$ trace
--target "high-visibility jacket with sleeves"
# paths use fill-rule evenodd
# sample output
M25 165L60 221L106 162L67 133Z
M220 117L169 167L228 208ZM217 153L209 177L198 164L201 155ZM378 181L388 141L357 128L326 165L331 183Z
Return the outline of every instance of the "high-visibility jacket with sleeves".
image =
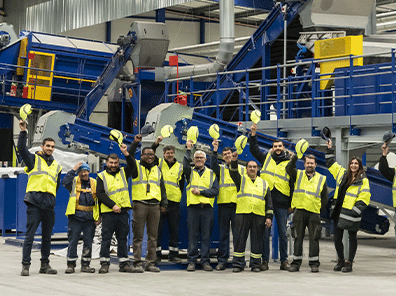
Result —
M362 212L367 206L370 202L370 198L371 196L370 191L369 180L365 177L358 179L347 188L344 200L342 206L338 221L337 227L348 230L357 231L359 228L361 220ZM334 196L334 205L338 197L339 187L343 179L346 174L346 169L342 167L342 166L335 162L331 166L329 169L330 173L332 174L336 181L336 188Z
M124 168L121 168L119 172L114 176L110 174L106 171L104 171L98 174L98 177L103 181L105 193L111 200L115 202L118 207L123 208L131 208L130 196L129 195L128 185L125 173ZM113 212L113 210L102 203L100 207L102 213Z
M229 168L228 167L227 169L225 165L220 165L220 171L219 190L219 194L217 200L217 204L232 203L236 203L237 197L237 190L235 184L232 179L229 172ZM242 175L244 175L246 170L243 166L239 165L238 166L238 172Z
M266 216L265 205L266 205L265 198L266 194L269 189L267 181L261 178L262 177L257 177L254 182L246 175L241 175L241 182L240 189L237 195L236 210L236 214L246 214L253 213L262 216ZM269 212L266 214L270 214ZM272 215L272 209L271 212Z
M265 160L261 171L260 172L260 177L268 182L268 184L271 191L274 187L284 195L289 196L290 194L290 186L289 184L290 178L286 171L286 167L290 160L283 161L277 164L272 157L271 153L268 153Z
M186 188L187 192L187 206L192 205L201 204L209 204L213 207L215 197L210 198L199 195L196 195L191 192L191 188L197 188L200 190L207 190L212 188L215 179L215 175L213 171L205 166L203 174L200 176L198 172L194 170L191 170L190 181Z
M93 217L96 222L99 218L99 210L98 203L96 195L96 180L92 178L89 178L90 184L90 188L85 189L81 188L81 180L79 176L76 176L73 180L72 188L67 207L65 216L74 215L76 210L88 212L93 212ZM83 206L79 204L79 198L81 192L86 193L91 193L95 204L94 206Z
M326 177L316 172L313 177L309 179L304 170L297 170L297 179L296 177L295 187L291 204L291 208L303 209L315 213L320 213L321 205L321 193L323 189L324 185L326 181Z
M396 167L395 170L395 176L393 180L392 192L393 198L393 207L395 207L396 209Z
M50 166L48 166L46 161L41 157L35 153L35 160L33 169L27 173L27 167L25 167L25 171L29 176L27 185L26 192L47 192L55 196L56 196L57 183L58 175L62 171L62 167L54 159Z
M132 199L134 201L156 199L161 202L161 191L160 187L161 175L161 171L158 166L154 166L149 170L141 165L139 161L136 161L137 168L138 172L138 176L132 180L132 192L133 190Z
M158 166L162 172L162 174L166 190L167 195L167 199L174 202L180 202L182 194L181 190L179 186L179 183L182 178L183 167L181 163L175 162L172 167L169 168L168 164L165 160L161 158Z

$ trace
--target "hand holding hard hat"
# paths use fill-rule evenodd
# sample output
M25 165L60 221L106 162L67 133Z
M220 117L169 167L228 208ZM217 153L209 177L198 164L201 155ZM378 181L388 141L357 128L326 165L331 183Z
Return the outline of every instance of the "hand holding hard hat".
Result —
M170 137L170 136L173 132L174 130L172 126L170 125L166 125L162 127L161 132L162 137L165 138Z
M121 146L123 142L123 136L121 132L115 129L114 129L110 131L109 139L110 137L110 139L115 141Z
M388 146L396 135L396 134L391 131L387 132L383 135L383 140L384 144L386 144Z
M220 137L219 130L219 126L216 124L212 124L209 129L209 133L212 138L214 139L218 139Z
M261 117L261 112L259 110L256 110L252 111L252 112L250 116L251 121L255 123L256 124L260 121Z
M32 113L31 106L30 104L24 104L20 109L20 118L27 123L27 116Z
M192 126L188 129L187 134L187 141L191 140L194 145L197 141L197 139L199 135L199 131L197 126Z
M242 154L245 147L247 143L248 138L246 136L242 135L238 137L235 142L235 146L237 150L238 155L239 154Z
M302 139L298 141L295 148L297 155L297 156L300 160L303 156L303 155L309 146L309 142L304 139Z

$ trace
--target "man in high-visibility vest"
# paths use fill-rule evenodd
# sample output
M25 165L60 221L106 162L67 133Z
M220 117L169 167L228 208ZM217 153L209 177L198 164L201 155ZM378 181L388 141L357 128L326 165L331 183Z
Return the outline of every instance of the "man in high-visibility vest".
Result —
M309 254L308 259L311 272L319 272L319 240L321 233L321 228L320 211L326 207L328 198L326 180L326 176L322 175L315 171L316 167L316 156L309 154L304 157L304 164L305 170L296 169L297 155L293 155L289 163L286 168L287 172L290 176L291 184L295 184L291 206L294 210L292 229L295 230L294 253L294 258L288 272L298 272L302 262L303 254L303 241L305 233L305 229L308 228L309 236Z
M214 139L212 143L213 147L213 154L211 158L211 168L216 175L219 181L219 194L217 198L218 210L219 240L219 247L217 253L218 264L215 269L218 270L224 270L226 267L230 253L230 225L234 238L235 234L235 217L237 194L237 189L230 175L230 168L232 156L232 148L226 146L222 151L222 157L225 163L220 165L218 163L218 151L219 143L217 139ZM239 165L238 168L239 172L243 175L245 171L245 168Z
M160 208L167 209L167 196L162 173L158 166L154 163L155 157L155 152L149 147L144 147L141 151L141 157L140 161L134 160L132 168L132 180L133 220L133 244L134 264L137 271L140 272L148 271L153 272L160 272L159 267L155 265L158 230L160 215ZM145 227L147 232L147 253L145 259L146 262L144 270L141 257L143 236ZM136 135L134 140L129 150L131 156L142 139L142 135Z
M245 253L246 241L250 232L251 245L250 260L250 267L252 272L261 272L261 266L262 248L264 229L271 227L273 214L271 197L271 193L269 189L268 184L265 180L257 176L258 167L256 161L249 161L246 166L246 174L241 174L238 168L238 155L235 151L232 156L230 175L236 186L237 192L235 226L233 266L233 272L240 272L244 270L245 264Z
M156 255L157 255L156 262L160 262L162 258L162 249L161 242L163 227L166 221L168 222L169 238L169 251L168 258L170 262L177 263L181 263L181 259L178 257L179 253L179 249L178 245L179 239L178 233L179 231L180 209L180 203L184 187L184 182L183 167L181 163L177 162L175 155L175 146L171 145L167 145L163 147L163 158L157 158L156 156L155 162L162 172L165 186L168 203L168 208L160 207L160 220L158 230ZM159 136L156 141L151 147L155 153L161 141L163 140L163 136Z
M392 186L393 206L396 212L396 180L395 175L396 168L390 168L387 159L387 157L389 150L388 144L384 143L381 148L382 148L382 153L381 157L379 161L379 170L384 177L394 184Z
M66 274L74 273L78 257L77 252L77 247L82 231L83 233L83 248L81 260L81 272L91 273L95 273L95 268L90 267L92 252L92 245L96 226L99 222L99 209L96 194L96 179L89 177L90 169L88 163L78 162L66 175L62 181L63 186L69 191L70 196L66 211L66 215L68 218L68 240L69 242L67 256L67 268L65 271Z
M131 204L128 186L128 179L131 175L133 162L134 163L133 159L127 150L127 146L123 144L119 147L126 159L127 163L126 167L120 168L119 157L116 153L109 154L106 161L106 169L97 175L97 186L96 190L97 197L100 203L100 208L102 224L102 239L100 253L100 262L101 266L99 270L99 274L104 274L109 272L110 260L110 249L112 236L115 233L117 241L117 253L119 264L119 272L129 272L127 273L138 272L131 265L128 255L127 238L129 231L129 211L131 208Z
M202 151L196 151L193 158L194 168L191 167L191 149L193 145L192 141L188 140L186 144L187 150L183 160L183 171L186 177L188 184L186 189L187 193L187 211L188 215L187 219L188 235L188 264L187 271L195 271L197 260L200 253L201 255L201 263L203 270L208 271L214 270L210 265L210 240L213 227L214 217L213 206L215 197L219 194L219 183L213 171L205 166L206 154ZM201 233L201 249L199 253L198 249L198 237Z
M26 235L23 245L22 276L28 276L31 262L31 251L35 233L40 223L42 231L41 260L41 265L39 273L50 274L57 274L56 270L51 268L49 264L49 258L51 246L51 236L55 220L55 213L54 209L56 202L55 197L60 184L60 176L62 168L56 161L52 155L55 148L55 141L51 138L45 138L42 143L41 150L33 154L29 152L26 146L27 140L27 135L26 122L21 120L19 126L21 130L18 141L18 150L26 166L24 171L29 175L24 201L27 206L27 216Z
M280 268L282 270L287 270L291 267L288 261L288 254L287 249L288 241L286 232L288 211L290 211L291 199L289 181L289 177L286 171L286 166L290 160L291 155L292 153L286 150L281 140L277 140L273 141L273 145L271 150L265 153L262 152L259 148L256 133L258 125L254 124L251 127L251 134L249 138L250 150L253 156L259 161L262 166L260 174L261 177L268 182L271 193L275 218L277 223L279 238L279 243L280 259L281 263ZM270 235L271 229L266 228L264 234L262 266L261 265L262 270L268 270L268 265L270 249Z

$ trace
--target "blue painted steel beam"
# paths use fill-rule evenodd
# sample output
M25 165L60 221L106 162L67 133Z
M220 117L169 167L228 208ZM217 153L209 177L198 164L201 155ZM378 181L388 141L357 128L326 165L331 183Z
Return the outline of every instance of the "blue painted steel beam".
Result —
M236 6L240 6L250 8L260 9L269 11L270 10L274 7L274 1L272 0L258 0L260 1L254 0L234 0L234 5ZM218 0L212 0L218 2L220 1Z
M205 26L206 22L205 19L200 19L200 44L204 44L205 42Z
M165 23L165 8L161 8L163 9L158 9L154 12L156 12L156 16L155 18L156 22L160 22Z
M107 22L106 23L106 37L105 39L107 43L111 43L111 28L112 23L113 22L109 21Z

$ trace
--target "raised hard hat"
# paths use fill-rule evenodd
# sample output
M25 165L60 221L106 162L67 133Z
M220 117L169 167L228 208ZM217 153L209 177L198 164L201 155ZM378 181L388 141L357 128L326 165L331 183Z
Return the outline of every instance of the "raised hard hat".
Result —
M79 172L85 170L89 172L91 171L90 168L89 164L85 162L78 168L77 172Z
M110 131L110 135L109 137L110 139L115 141L120 145L122 144L123 140L123 136L121 132L115 129L114 129Z
M251 113L250 117L251 121L255 123L256 124L260 121L261 117L261 112L259 110L255 110Z
M309 142L304 139L302 139L298 141L295 147L295 148L298 158L302 158L303 155L308 148L309 146Z
M242 154L245 147L247 143L248 138L246 136L242 135L238 137L235 142L235 146L237 150L238 155L239 154Z
M141 130L141 134L143 137L155 132L154 128L151 125L147 124L143 126Z
M209 129L209 133L212 138L214 139L218 139L220 137L219 130L219 126L216 124L212 124Z
M187 141L191 140L193 143L194 144L196 143L199 135L199 131L197 126L192 126L188 129L187 134Z
M383 136L383 140L386 145L389 145L393 139L396 135L396 134L390 131L388 132L386 132Z
M31 114L32 110L31 109L31 105L29 104L24 104L20 109L20 116L23 121L26 121L28 115Z
M324 126L320 132L320 134L321 138L327 141L330 140L331 136L331 132L329 128L326 125L325 128Z
M161 130L161 134L164 138L168 137L172 134L174 130L172 126L170 125L167 125L163 126Z

